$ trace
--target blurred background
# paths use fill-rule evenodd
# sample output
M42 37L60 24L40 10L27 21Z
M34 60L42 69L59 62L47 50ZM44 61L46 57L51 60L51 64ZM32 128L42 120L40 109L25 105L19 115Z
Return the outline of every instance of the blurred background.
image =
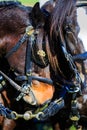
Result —
M35 3L39 1L40 0L19 0L22 4L27 5L33 6Z

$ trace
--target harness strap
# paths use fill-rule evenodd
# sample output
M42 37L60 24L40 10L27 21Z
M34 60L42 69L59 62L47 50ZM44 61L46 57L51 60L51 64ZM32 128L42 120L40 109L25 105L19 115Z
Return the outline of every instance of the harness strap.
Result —
M14 47L7 53L5 57L7 58L19 49L20 47L25 41L28 37L29 36L25 33L21 39L20 37L20 39Z
M32 66L32 61L31 56L32 58L31 54L32 56L31 52L32 54L32 44L34 39L33 39L31 35L28 39L27 44L26 56L25 67L25 74L27 77L28 84L31 85L32 79L32 75L31 77L32 73L32 68L31 70Z
M54 101L50 103L50 104L44 111L43 109L43 114L41 114L39 115L39 119L43 121L48 119L50 117L54 115L61 109L64 107L64 101L61 97L60 99Z
M53 81L50 79L39 76L35 76L31 75L32 79L33 80L37 80L41 82L46 83L52 85L53 85ZM22 80L25 81L27 80L27 77L25 76L19 76L15 78L15 80L20 81Z
M13 86L16 90L20 92L25 93L25 91L22 91L21 86L20 86L16 83L4 73L1 71L0 70L0 74Z
M87 50L86 52L79 54L74 55L73 58L74 61L81 62L87 59Z
M20 47L25 41L26 40L28 39L29 35L31 35L32 31L33 31L33 27L32 26L28 26L26 29L26 33L22 36L13 48L7 53L5 57L7 58L19 49Z

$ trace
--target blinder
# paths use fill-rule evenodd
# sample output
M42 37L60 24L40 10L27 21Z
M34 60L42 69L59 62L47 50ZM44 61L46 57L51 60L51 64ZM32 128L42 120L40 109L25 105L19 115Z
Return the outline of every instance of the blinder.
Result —
M36 39L32 45L32 59L36 64L42 68L46 67L48 64L49 63L46 51L46 47L45 49L46 46L45 44L46 44L44 40L43 40L42 44L42 48L40 50L36 42Z

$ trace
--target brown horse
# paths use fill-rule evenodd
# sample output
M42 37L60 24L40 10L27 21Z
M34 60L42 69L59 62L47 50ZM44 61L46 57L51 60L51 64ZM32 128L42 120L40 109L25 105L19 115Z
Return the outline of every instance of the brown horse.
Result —
M67 88L62 86L67 86L69 89L70 85L72 89L72 87L80 88L76 87L77 85L72 83L76 78L77 76L78 81L75 82L78 82L79 80L79 87L81 87L80 84L81 86L80 78L77 70L75 66L75 64L73 64L72 58L69 58L72 56L69 56L65 46L66 42L68 42L66 38L67 34L65 35L65 31L70 30L65 27L69 26L67 27L72 27L68 25L72 22L72 25L78 25L76 24L76 19L73 20L75 13L76 6L76 2L72 0L68 1L61 1L59 0L56 5L52 12L52 15L47 12L42 7L42 13L46 13L48 19L46 20L44 28L46 32L45 35L49 37L45 37L46 41L46 50L49 61L50 67L51 80L52 78L56 91L55 90L55 95L58 99L59 98L61 97L65 99L65 108L60 110L58 113L57 119L58 119L60 125L60 129L63 130L65 129L67 123L67 119L69 119L69 115L72 115L73 117L72 107L72 103L71 105L72 100L76 100L71 98L73 98L73 97L74 91L71 91L72 94L69 94L65 92L66 89L64 88ZM72 38L71 41L69 36L69 41L75 42L75 38L78 39L77 35L77 31L75 27L74 28L74 34L72 34L71 28L70 29L71 36L73 35L74 37L70 37ZM75 113L74 113L77 118L79 118L77 108L75 103ZM75 121L75 127L77 127L77 122L79 121ZM32 10L35 12L37 11L38 13L38 7L36 10ZM35 20L33 20L33 21L36 26ZM68 18L70 18L69 22L68 19ZM77 89L78 93L80 92ZM39 49L40 47L38 43ZM74 98L76 97L77 99L77 96L74 97ZM53 122L55 118L56 119L55 117L53 120ZM74 21L75 23L73 23ZM69 95L69 99L68 97Z
M63 5L64 1L61 2L59 1L59 2L57 1L57 5L53 13L53 17L52 17L52 26L51 27L52 27L51 37L53 35L54 38L59 33L56 31L57 29L55 29L59 27L59 24L61 26L60 28L63 28L59 30L61 31L61 34L60 34L62 38L62 41L65 40L66 42L63 42L63 43L66 43L64 45L67 49L73 55L77 54L77 53L82 53L82 52L85 52L84 46L83 46L83 44L80 39L78 38L79 26L78 27L77 18L76 18L76 10L75 9L77 7L75 6L75 8L74 7L72 7L73 6L73 4L71 4L71 3L74 3L72 0L71 3L68 4L67 5L68 1L65 3L65 6ZM50 60L52 63L51 63L52 66L51 67L53 67L51 69L53 68L53 73L52 73L52 77L51 77L53 79L53 81L57 82L57 79L55 77L54 73L56 73L57 72L57 67L55 67L56 65L58 63L56 62L56 56L57 54L55 54L56 53L56 50L57 50L57 53L58 53L58 50L57 50L57 45L56 45L56 42L54 44L51 43L53 39L49 41L51 41L50 43L50 46L49 49L48 49L49 51L48 51L48 57L50 58ZM81 122L80 123L83 123L83 126L87 124L83 121L83 118L82 115L86 115L87 114L87 112L86 112L86 94L87 92L86 91L87 91L84 87L84 90L82 91L82 94L83 94L82 97L78 98L78 103L77 103L78 109L80 110L80 113L82 118L81 118ZM69 114L65 111L67 113L67 115L65 114L64 115L66 119L64 120L64 119L61 119L62 116L59 116L59 112L58 115L54 117L53 122L55 119L58 119L63 128L60 128L64 130L65 129L65 126L66 125L65 122L67 120L67 115ZM52 13L52 11L53 11L54 7L53 7L53 4L50 1L45 4L42 8L44 10L44 7L47 11ZM52 55L51 54L49 54L51 48L51 52L52 52L55 59L52 60ZM61 13L58 14L58 11L62 12L63 11L63 13L62 16L59 16ZM70 6L71 8L70 12L69 12L69 7L68 6ZM61 120L64 120L64 125L62 125L63 123ZM63 114L63 111L60 113L60 115L62 115ZM65 17L64 17L65 11L66 11L66 14ZM55 39L57 39L58 40L57 38L54 39L54 41L57 41ZM87 121L87 118L84 119ZM86 67L84 66L86 71ZM71 14L68 14L68 13L71 13ZM56 49L55 49L55 46L56 46ZM55 72L54 72L54 69L55 69ZM67 14L69 15L67 16ZM58 21L60 22L58 23ZM65 22L63 23L63 21ZM63 32L61 30L63 30ZM53 65L53 63L55 64ZM58 130L60 129L58 128ZM72 5L72 6L69 5ZM64 7L64 10L63 7ZM87 62L86 65L87 65ZM64 19L64 18L66 18ZM57 32L55 33L55 32ZM52 70L51 71L52 72ZM85 73L86 74L86 72ZM66 9L65 9L66 8ZM58 10L57 9L58 9ZM61 11L60 10L61 10ZM74 11L73 10L74 10ZM59 17L58 16L59 16ZM48 21L49 21L49 20ZM60 21L59 20L60 20ZM61 25L62 24L62 25ZM58 26L58 27L57 26ZM70 44L71 43L71 44ZM49 46L49 45L48 45ZM54 51L55 50L55 51ZM55 61L55 62L54 61ZM58 66L58 65L57 66ZM82 71L82 70L81 70ZM83 73L84 74L84 73ZM58 78L58 77L57 78ZM57 86L57 85L56 86ZM84 101L85 101L85 102ZM64 117L63 117L64 118ZM61 119L61 120L60 119ZM84 123L83 122L84 122ZM62 124L61 123L62 123Z
M70 36L73 34L69 34L68 30L67 33L66 39L67 39L67 36L69 41L66 42L66 45L65 45L69 53L73 55L74 57L76 54L80 54L85 52L86 51L82 40L79 38L78 37L77 42L74 42L73 40L73 36ZM87 81L86 77L87 73L86 75L87 71L87 61L85 60L86 61L81 61L81 63L79 59L79 63L77 60L76 62L78 69L83 79L83 84L85 88L86 85L86 83ZM42 9L46 9L49 13L53 13L52 12L58 0L54 0L52 1L47 1L42 7ZM74 22L75 25L74 25L76 29L77 35L79 34L80 28L78 24L78 20L75 24ZM78 7L79 5L80 7L79 2L79 1L77 1L77 9ZM71 40L69 40L69 37L70 37ZM77 12L76 15L78 15ZM74 39L75 41L75 38Z
M3 2L1 2L0 9L1 13L0 14L2 17L0 18L2 25L1 23L0 30L1 30L0 37L1 40L0 45L0 55L1 57L6 55L11 49L11 48L15 46L15 45L18 41L23 35L25 32L26 27L30 25L30 20L29 15L31 8L28 8L20 4L13 2L9 3L11 2L4 2L4 5ZM26 49L26 43L22 45L21 46L16 52L11 55L7 57L7 60L10 66L10 70L11 68L13 72L15 75L21 75L25 73L25 65ZM42 70L40 73L40 69L39 71L38 67L33 67L33 74L35 71L37 75L38 71L42 77L42 73L43 73L43 77L48 77L49 79L49 74L47 70L49 69L45 70L47 71L46 75L43 69ZM37 39L37 42L42 42L43 37L42 33L43 34L42 30L40 31L39 29L38 37L41 37ZM42 104L45 102L43 101L39 102L38 103L38 104ZM23 12L23 17L21 17L21 15ZM13 11L13 7L14 9L16 11ZM14 27L13 25L14 22ZM18 12L19 10L19 14ZM21 52L22 50L22 54Z
M6 57L6 54L16 45L20 38L24 37L23 36L26 32L26 27L33 25L33 22L32 17L30 13L33 9L30 7L26 7L22 5L18 2L8 1L3 1L5 2L0 2L0 32L0 69L11 78L15 81L15 78L17 76L21 76L25 74L26 55L27 41L23 42L25 43L21 45L17 51L12 53L11 55ZM28 95L26 95L23 97L24 101L23 100L18 102L14 99L18 98L19 92L12 87L9 83L7 83L10 88L7 87L6 90L7 91L3 90L1 94L1 99L5 100L4 101L3 104L13 110L19 113L23 113L28 110L29 107L32 108L28 105L31 104L32 106L32 96ZM40 82L36 80L33 80L31 89L34 96L36 100L36 107L37 109L37 105L42 105L46 103L44 102L49 102L52 98L53 97L54 89L53 85L50 85L47 83ZM33 64L32 67L32 75L35 76L41 76L46 78L50 78L50 75L48 67L44 69L39 68L37 65ZM12 120L5 118L3 122L2 129L5 130L10 130L14 129L15 125L16 122ZM43 29L39 29L39 33L37 35L37 42L42 43L44 38L43 35ZM43 19L42 15L45 17L41 12L40 10L38 16L36 26L38 22L38 25L38 27L44 26L43 24L41 25L40 26L39 23L43 23L40 21L42 20L43 21L44 20L39 18L41 14L41 16ZM27 124L23 122L21 125L20 124L18 128L19 130L21 126L21 129L28 129L30 128L25 128L25 124ZM36 12L35 12L31 14L33 15L35 18L36 16ZM20 81L16 81L19 85L21 84ZM2 102L2 100L0 100L1 104ZM35 106L33 106L34 110L35 108ZM2 125L2 121L1 119L1 123ZM2 116L0 119L3 118ZM25 83L25 81L22 82Z
M40 50L42 49L42 44L39 43L44 41L41 40L44 39L46 41L45 51L38 52L39 55L42 55L42 58L40 58L41 61L43 61L44 53L46 55L45 51L47 52L47 55L43 62L41 62L45 64L43 65L40 62L36 64L40 65L40 67L42 67L47 65L46 59L48 55L49 64L50 64L50 73L54 84L57 91L57 95L55 96L60 99L61 95L60 91L61 91L62 86L68 86L69 87L70 84L72 90L72 85L75 78L76 82L77 82L76 77L76 73L78 76L77 71L75 72L75 68L72 68L72 66L69 61L67 61L67 58L65 56L67 53L66 49L64 49L64 45L63 44L61 44L62 42L65 43L63 40L64 37L62 37L63 35L61 35L62 33L62 27L64 23L62 23L65 19L63 19L63 13L65 13L65 17L67 15L68 11L70 12L73 12L71 11L73 8L75 3L70 0L69 3L64 3L65 4L65 7L63 11L66 10L65 12L62 13L62 22L60 22L62 25L59 24L54 21L54 18L56 21L55 16L57 13L55 14L56 11L56 8L54 9L53 15L52 15L52 23L51 23L52 25L48 24L50 22L48 18L50 18L50 16L49 13L45 12L44 10L40 10L40 9L37 3L30 13L29 8L25 8L25 6L23 6L23 10L21 10L22 9L22 5L18 5L15 4L15 7L14 4L11 3L11 6L7 3L6 6L3 5L3 7L1 6L1 16L3 14L3 17L1 17L1 21L2 25L0 30L1 30L1 45L0 48L1 51L1 58L3 55L10 54L8 53L11 50L11 48L14 47L17 42L20 38L25 33L25 29L27 26L31 26L31 22L35 29L41 28L41 30L39 29L40 32L37 34L37 45L39 49ZM11 68L15 70L13 72L15 75L22 75L25 74L26 45L27 43L23 44L20 47L18 50L14 53L14 50L13 53L10 56L7 56L7 60ZM32 85L32 90L37 100L38 104L42 104L45 103L47 100L52 99L53 96L54 90L53 86L48 86L48 90L47 90L47 86L45 86L45 90L44 90L44 87L42 87L43 89L40 90L41 87L40 88L37 86L37 82L35 87ZM28 94L28 97L27 96L24 96L24 100L29 102L28 103L31 103L32 102L32 99ZM58 35L58 39L54 36L57 36L58 33L57 34L55 32L57 27L57 25L60 25L59 35ZM37 62L35 57L38 57L37 53L35 53L35 51L32 51L34 62ZM11 107L16 110L17 108L14 108L14 102L11 102ZM8 96L10 99L15 96L12 94L12 95L9 95L9 93L8 93ZM41 99L41 97L43 94L46 94L47 96L44 95L44 97L46 97L44 101L44 98ZM65 102L71 103L71 100L69 102L67 100L65 100ZM58 5L60 5L62 3L59 1ZM14 18L16 18L17 21L15 23ZM58 16L59 17L59 21L61 21L60 16ZM51 92L49 96L49 88ZM7 12L9 12L9 15L6 15ZM15 8L15 11L17 10L17 12L14 12L14 8ZM68 8L70 4L71 5L70 8ZM70 113L70 107L68 109ZM57 114L60 115L61 114L61 112ZM71 10L66 10L66 8ZM70 93L71 99L72 99L72 97ZM23 12L23 15L20 15ZM72 62L72 59L69 57ZM7 26L7 22L9 26ZM43 90L45 91L44 93L43 93ZM24 106L26 106L24 102ZM23 109L23 107L19 109ZM65 94L62 95L63 97ZM59 9L59 6L58 6L58 9ZM18 13L18 10L20 13ZM8 19L9 19L9 22L8 22ZM23 23L21 23L21 20ZM14 23L14 26L13 26L13 23ZM29 32L29 35L30 35L30 32ZM44 35L41 35L41 34L44 34ZM35 70L35 72L38 72ZM41 94L40 97L39 94ZM67 96L66 96L66 99L67 99ZM18 105L18 103L15 104ZM66 103L66 106L67 106L67 103ZM62 128L61 129L65 130ZM60 7L62 7L62 5ZM10 8L8 9L8 7ZM4 11L6 11L5 13ZM36 86L38 87L36 88ZM69 89L68 87L67 89ZM21 104L23 106L22 104L23 102ZM14 27L14 28L11 28ZM36 44L35 47L36 47ZM34 45L33 48L34 48ZM41 83L40 86L41 86ZM63 87L66 88L66 87ZM9 91L9 88L8 91ZM65 89L64 92L65 92ZM76 36L77 37L77 35ZM48 93L47 92L48 91ZM20 112L20 110L19 111Z
M19 49L17 49L15 53L13 50L13 53L11 55L7 56L12 48L12 51L14 47L22 36L23 36L26 31L26 27L29 26L31 27L31 23L35 28L42 28L40 29L39 29L39 33L37 35L37 42L40 46L42 43L45 35L46 35L44 31L45 27L46 15L44 15L42 11L37 7L39 7L37 3L31 12L31 8L23 6L18 2L6 2L6 1L0 3L0 16L1 14L0 20L2 24L1 23L0 30L1 30L0 37L0 53L1 61L0 59L1 68L6 74L14 80L16 76L24 75L25 73L25 68L26 52L27 48L26 46L27 42L23 42L25 43L21 45ZM25 112L25 110L30 110L28 109L29 104L27 104L27 102L31 104L32 104L32 96L23 96L24 101L16 102L15 100L15 96L17 97L19 93L13 88L9 89L10 88L6 88L7 91L5 93L3 90L2 94L2 98L6 99L5 100L4 105L18 112L19 113ZM39 82L35 80L35 81L32 82L32 86L31 88L34 96L37 102L36 106L37 105L41 105L48 101L52 99L54 91L54 87L51 85L46 84ZM38 69L38 67L34 68L36 67L34 65L32 75L39 75L47 78L48 77L49 79L49 73L48 69L44 70ZM15 125L15 121L5 118L2 128L4 130L14 129ZM36 54L34 50L33 58L35 62L36 57L38 57L37 52ZM23 122L22 128L25 129L25 123ZM7 86L11 86L10 87L12 86L8 84ZM20 124L18 128L19 130L20 126ZM39 58L42 59L43 62L43 58ZM38 65L41 61L38 63L37 63ZM5 66L2 65L5 64ZM35 54L35 59L34 57ZM48 64L44 65L45 66ZM43 66L42 64L41 67ZM9 124L8 126L6 125ZM5 56L5 60L4 58ZM6 61L7 59L7 63ZM15 94L16 92L16 96ZM10 102L9 100L10 98ZM12 125L13 123L13 127Z
M59 50L57 50L58 45L60 41L58 38L61 37L62 40L61 40L64 45L67 49L72 55L79 53L81 53L85 51L83 44L81 43L79 38L78 37L78 26L76 14L76 3L73 3L76 1L71 0L67 1L69 0L64 1L58 0L52 14L51 20L50 33L50 38L52 38L50 44L50 49L52 53L51 57L49 53L48 52L49 59L50 57L50 62L52 62L52 54L56 59ZM83 96L80 98L78 98L78 103L77 105L81 115L86 115L86 95L87 91L85 88L82 92ZM64 130L67 125L67 118L69 113L68 113L66 109L65 112L61 111L59 115L59 112L58 115L54 117L53 121L56 122L55 120L57 116L57 118L60 124L61 129L63 129ZM58 64L56 66L56 60L53 61L55 61L54 66L51 66L51 68L55 68L55 70L52 76L51 77L53 80L53 81L57 82L56 78L59 78L56 75ZM65 71L64 69L66 69L67 72L69 70L67 70L65 66L64 68L63 71ZM83 123L83 126L87 124L85 123ZM57 77L54 79L55 75ZM69 108L68 111L70 111ZM49 12L49 7L48 10ZM85 107L84 105L85 103ZM65 116L65 120L64 118ZM87 121L86 119L85 121ZM84 122L83 120L82 122ZM51 71L52 73L52 70Z

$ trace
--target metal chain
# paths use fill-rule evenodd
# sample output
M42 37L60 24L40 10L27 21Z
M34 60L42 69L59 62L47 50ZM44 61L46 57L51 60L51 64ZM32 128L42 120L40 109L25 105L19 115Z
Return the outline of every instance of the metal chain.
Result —
M29 120L33 118L35 118L39 120L45 120L49 118L51 116L55 115L60 109L64 107L64 100L61 98L52 102L43 110L33 114L32 111L27 111L23 114L18 114L17 112L13 111L8 108L7 108L2 104L0 102L0 115L5 117L9 119L17 120L19 118L23 118L25 120Z

